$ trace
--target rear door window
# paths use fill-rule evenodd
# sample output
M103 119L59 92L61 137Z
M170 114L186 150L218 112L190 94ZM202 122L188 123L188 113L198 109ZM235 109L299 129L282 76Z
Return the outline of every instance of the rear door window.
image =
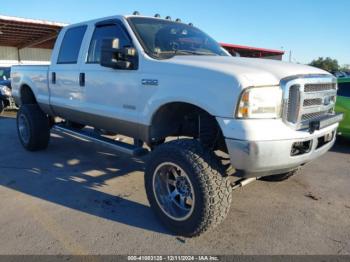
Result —
M80 48L87 28L87 26L80 26L72 28L71 28L67 30L62 41L60 50L58 58L57 64L76 64L78 60Z
M339 83L338 86L338 96L349 97L350 97L350 82L345 82L343 83Z

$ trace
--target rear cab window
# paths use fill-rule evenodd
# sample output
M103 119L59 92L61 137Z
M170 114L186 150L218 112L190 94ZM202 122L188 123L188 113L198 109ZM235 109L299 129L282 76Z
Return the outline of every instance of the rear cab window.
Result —
M63 39L61 45L57 61L57 64L75 64L78 62L79 54L84 37L87 27L86 25L82 25L84 26L79 26L71 28L66 31Z

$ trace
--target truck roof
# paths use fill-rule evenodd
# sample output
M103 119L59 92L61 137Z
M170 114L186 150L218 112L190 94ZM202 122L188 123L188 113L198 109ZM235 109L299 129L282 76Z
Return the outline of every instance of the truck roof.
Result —
M167 21L171 21L176 22L173 20L169 20L165 18L161 18L151 16L137 15L113 15L115 16L101 17L103 18L94 19L77 23L76 23L66 26L68 28L73 27L78 25L82 25L86 24L95 23L106 20L111 19L127 19L133 17L144 18L162 20Z

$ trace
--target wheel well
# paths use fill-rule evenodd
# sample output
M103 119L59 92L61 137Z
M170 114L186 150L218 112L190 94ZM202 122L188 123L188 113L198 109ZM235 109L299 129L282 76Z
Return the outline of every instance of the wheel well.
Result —
M153 116L150 131L151 142L157 143L157 142L172 136L183 136L192 137L199 140L209 147L216 149L220 148L225 145L225 142L219 125L216 118L201 108L192 104L180 102L174 102L162 106Z
M20 92L21 102L22 106L24 104L37 104L37 102L33 92L29 86L27 85L23 85L21 88Z

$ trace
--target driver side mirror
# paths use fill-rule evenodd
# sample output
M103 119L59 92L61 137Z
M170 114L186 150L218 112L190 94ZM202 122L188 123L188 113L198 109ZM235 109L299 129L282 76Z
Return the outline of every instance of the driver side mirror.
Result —
M135 48L129 47L124 48L120 48L120 42L119 38L115 38L111 39L102 39L101 51L100 64L101 66L115 69L128 70L132 70L137 68L137 53Z

